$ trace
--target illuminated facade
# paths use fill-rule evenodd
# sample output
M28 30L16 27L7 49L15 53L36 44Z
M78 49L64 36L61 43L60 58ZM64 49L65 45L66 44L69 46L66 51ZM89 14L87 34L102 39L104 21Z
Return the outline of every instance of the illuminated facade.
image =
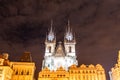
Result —
M106 80L105 71L103 67L99 64L95 65L97 66L92 65L92 64L87 66L83 64L79 67L75 67L77 66L75 65L70 66L69 70L67 71L65 70L61 67L55 71L51 71L47 68L44 68L39 74L38 80Z
M6 53L2 54L4 55L0 55L0 80L11 80L12 75L13 71L10 66L8 58L8 54Z
M48 67L48 69L52 70L56 70L60 67L62 66L65 70L68 70L68 66L69 67L74 64L77 65L78 65L78 63L76 59L76 55L75 48L76 41L71 29L70 28L69 21L68 23L68 29L66 31L64 38L64 45L63 47L62 42L59 42L56 46L56 37L52 28L52 22L51 24L51 28L47 36L46 35L45 45L46 49L45 47L45 54L44 59L42 65L42 69L46 68L44 67Z
M120 50L118 54L118 60L116 65L115 63L115 65L111 70L109 73L110 77L110 80L120 80Z
M34 80L34 76L35 64L31 62L32 63L24 62L11 62L12 67L13 71L12 80Z
M22 57L20 62L11 62L10 65L13 71L12 78L12 80L34 80L35 64L34 61L33 63L29 52L25 52L23 56Z

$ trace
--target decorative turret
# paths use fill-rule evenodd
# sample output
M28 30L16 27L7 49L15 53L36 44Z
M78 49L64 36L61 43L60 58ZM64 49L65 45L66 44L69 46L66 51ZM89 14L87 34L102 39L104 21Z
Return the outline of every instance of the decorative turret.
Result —
M9 66L10 64L9 60L8 59L9 56L8 53L2 53L4 54L0 54L0 65L5 66Z
M46 44L45 56L49 56L53 55L54 51L55 51L56 39L55 34L54 34L52 26L53 26L53 21L51 21L51 27L49 32L47 36L46 35L45 46Z
M64 38L64 44L67 57L68 56L75 56L76 55L75 52L75 45L76 43L75 38L72 32L72 29L70 27L70 21L68 19L68 26L66 30L66 32Z

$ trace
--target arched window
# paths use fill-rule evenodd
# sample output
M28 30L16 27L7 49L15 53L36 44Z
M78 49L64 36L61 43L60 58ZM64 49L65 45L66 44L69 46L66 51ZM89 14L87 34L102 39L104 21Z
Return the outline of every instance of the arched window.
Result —
M71 46L69 46L69 53L73 52L71 50Z

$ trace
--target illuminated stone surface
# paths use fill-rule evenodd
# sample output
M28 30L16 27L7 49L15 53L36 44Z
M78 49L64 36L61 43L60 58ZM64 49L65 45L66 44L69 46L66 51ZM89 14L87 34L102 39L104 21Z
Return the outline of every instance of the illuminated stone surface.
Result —
M12 80L34 80L35 64L36 63L32 62L32 60L31 53L29 52L24 52L24 53L19 62L10 62L10 67L12 68L13 72L12 76Z
M92 65L92 64L87 66L83 64L79 67L78 67L75 65L70 66L69 70L67 71L65 70L61 67L55 71L50 71L47 67L42 70L39 74L38 80L106 80L106 77L104 68L99 64L95 65L97 66Z
M31 62L11 62L11 66L13 71L12 80L34 80L34 75L35 67L35 63Z

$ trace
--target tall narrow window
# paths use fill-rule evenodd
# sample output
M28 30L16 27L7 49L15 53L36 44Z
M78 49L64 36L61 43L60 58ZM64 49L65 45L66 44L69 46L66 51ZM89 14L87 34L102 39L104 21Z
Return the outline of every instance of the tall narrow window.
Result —
M15 74L18 75L18 71L16 71Z
M71 46L69 46L69 53L71 53Z
M27 75L29 75L29 71L27 71Z
M51 46L49 46L49 53L51 53Z
M21 75L23 75L23 71L22 70Z

